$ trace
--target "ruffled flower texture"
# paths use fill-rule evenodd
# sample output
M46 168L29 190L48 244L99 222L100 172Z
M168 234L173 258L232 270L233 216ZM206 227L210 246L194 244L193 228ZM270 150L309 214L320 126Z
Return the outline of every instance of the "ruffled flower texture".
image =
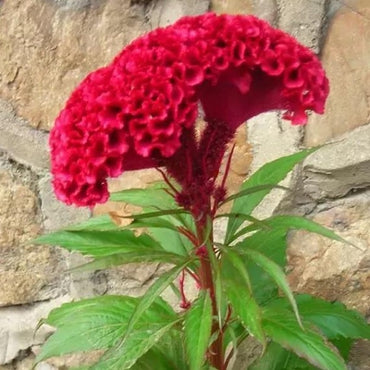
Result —
M211 12L197 17L185 17L169 27L157 29L132 42L108 66L91 73L74 91L56 120L50 139L54 186L57 197L68 204L87 206L105 202L108 198L106 178L119 176L123 171L154 167L174 155L181 145L184 132L192 130L198 115L198 101L202 106L209 126L214 122L223 123L232 133L241 124L257 114L272 110L283 110L285 118L296 124L304 124L307 118L306 111L322 113L328 92L328 81L317 57L293 38L263 21L252 16L215 15Z

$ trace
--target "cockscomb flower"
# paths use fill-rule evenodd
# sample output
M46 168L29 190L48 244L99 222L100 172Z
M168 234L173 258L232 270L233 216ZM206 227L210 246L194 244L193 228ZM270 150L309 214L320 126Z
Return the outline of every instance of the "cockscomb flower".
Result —
M232 137L238 126L255 115L272 110L282 110L285 118L296 124L304 124L307 119L306 111L322 113L328 92L328 82L320 63L315 55L289 35L252 16L215 15L210 13L195 17L185 17L169 27L157 29L132 42L109 65L90 74L74 91L56 121L50 136L51 153L55 192L58 198L67 203L86 207L108 200L107 177L118 177L123 171L162 166L182 185L183 191L178 200L184 204L193 186L201 186L208 195L214 191L214 181L227 143ZM196 140L194 126L198 113L199 101L203 109L206 127L201 138Z

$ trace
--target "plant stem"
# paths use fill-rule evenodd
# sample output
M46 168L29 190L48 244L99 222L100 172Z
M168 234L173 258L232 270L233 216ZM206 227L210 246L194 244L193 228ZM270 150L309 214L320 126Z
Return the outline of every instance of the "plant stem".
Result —
M213 278L212 267L209 256L205 255L200 255L200 267L199 272L200 284L200 288L204 290L208 290L212 301L212 311L213 317L218 317L218 309L216 299L214 283ZM225 370L223 347L223 328L220 328L218 320L214 320L212 326L211 333L212 337L216 333L218 333L216 338L208 349L208 356L210 364L218 370ZM197 223L197 229L199 240L204 240L204 223ZM208 242L213 246L213 233L210 233ZM207 253L214 253L212 250Z

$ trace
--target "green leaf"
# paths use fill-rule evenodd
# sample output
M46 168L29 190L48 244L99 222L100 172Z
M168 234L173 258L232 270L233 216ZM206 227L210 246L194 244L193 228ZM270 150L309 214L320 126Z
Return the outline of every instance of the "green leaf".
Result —
M305 360L299 357L292 352L286 350L278 344L274 342L270 342L265 352L262 357L255 361L247 370L314 370L318 368L310 364Z
M189 255L189 253L193 248L190 242L177 231L174 231L167 228L147 228L151 235L162 247L166 251L185 256Z
M180 320L176 319L164 324L163 323L157 324L153 323L149 323L143 327L138 328L131 332L122 345L112 352L108 352L102 356L98 363L91 367L92 370L103 370L107 369L114 370L122 370L131 368L139 358L145 354L149 349L155 345L167 331L169 331L174 324Z
M304 150L298 153L280 158L264 165L258 170L247 180L241 185L241 191L243 191L254 187L268 184L272 185L276 185L286 177L289 172L293 169L295 165L304 159L310 154L319 148L310 149ZM239 198L234 201L231 212L234 213L238 213L251 214L255 208L272 189L266 189L266 190L255 193L246 197ZM228 223L225 240L225 243L228 244L230 239L241 225L243 221L239 219L230 219Z
M130 229L143 228L159 228L172 230L178 233L178 229L174 223L168 220L161 217L155 217L157 218L141 219L135 219L128 225L124 228Z
M351 338L337 337L333 339L330 339L330 341L338 350L345 361L348 361L350 353L353 343L355 340Z
M183 226L191 230L193 226L193 221L190 215L183 213L177 213L177 211L173 214L165 215L155 219L141 219L140 223L145 222L149 233L157 240L166 251L186 256L193 247L190 242L183 235L179 234L178 230L173 230L178 226ZM111 200L124 202L142 207L144 212L148 213L163 209L172 210L178 210L179 207L172 196L166 192L167 187L162 181L154 186L144 189L130 189L111 194ZM131 227L139 226L139 221L137 216ZM156 219L163 221L162 227L159 226L160 221Z
M64 229L66 231L102 231L115 230L119 230L120 228L117 224L113 222L112 218L108 215L99 215L101 216L92 217L85 221L75 225L71 225Z
M292 229L299 229L309 231L326 237L335 240L349 244L349 243L331 230L307 218L299 216L281 215L277 215L261 221L264 225L273 229L279 229L284 230L287 232ZM246 227L242 229L237 233L235 234L233 239L241 236L248 232L253 231L258 227L257 224L253 224Z
M226 294L232 306L233 311L241 320L250 333L254 336L264 345L266 344L265 335L262 327L261 318L261 310L253 296L250 280L246 269L242 260L238 254L226 248L222 250L222 263L221 272Z
M160 216L171 215L189 214L189 212L184 209L166 209L158 211L141 213L127 216L121 216L121 218L133 218L134 220L138 220L150 218L155 218Z
M46 235L41 236L32 242L36 244L40 244L57 245L71 251L77 251L85 255L99 257L108 256L119 253L132 252L138 248L145 248L153 250L163 250L159 244L152 238L148 234L143 234L137 237L131 230L88 231L83 230L79 231L59 231Z
M125 340L130 334L136 324L140 319L141 315L150 307L157 298L172 282L178 275L192 260L188 260L180 265L174 267L170 270L163 274L150 286L145 295L141 297L139 304L136 306L128 323L126 333L119 346L124 345Z
M242 252L245 250L254 250L269 256L270 259L283 268L284 268L286 261L286 230L273 229L268 231L264 231L262 230L243 240L243 242L236 244L233 248ZM256 301L261 305L265 304L278 296L278 290L270 275L258 265L252 261L244 261L248 272Z
M138 249L132 252L113 254L115 255L101 257L97 258L91 262L78 266L69 270L71 272L80 272L105 269L114 267L129 263L139 263L146 262L150 263L155 262L163 262L177 265L182 263L185 261L185 257L180 256L176 254L167 252L162 250L149 250L145 248L136 248Z
M325 370L346 370L346 366L342 358L327 345L324 340L319 334L312 330L307 328L304 332L298 324L293 314L289 310L265 309L263 316L263 327L265 331L273 341L278 343L283 347L296 353L299 357L303 357L313 365Z
M247 256L263 269L274 281L277 285L284 293L288 299L293 309L295 315L300 326L302 326L297 305L294 297L293 293L290 288L283 270L280 267L280 266L260 252L250 249L246 248L241 252Z
M244 189L236 193L231 195L225 199L222 203L223 204L224 204L232 200L247 196L256 193L270 191L276 188L283 190L290 190L290 189L286 187L273 184L262 184L264 185L259 185Z
M285 267L286 263L286 240L287 230L279 228L273 228L270 230L261 230L245 238L240 242L234 245L233 248L243 251L249 249L257 251L266 255L281 267Z
M172 196L166 192L167 188L163 183L161 183L154 186L143 189L129 189L117 192L111 194L110 199L111 201L124 202L132 205L139 206L144 208L148 207L152 207L160 209L178 208Z
M246 214L234 213L227 213L223 214L219 214L214 218L229 218L229 219L233 218L237 218L242 220L251 222L255 229L271 229L271 227L262 220L260 220L252 216Z
M131 370L151 370L155 369L168 370L174 370L179 368L175 367L173 362L163 353L158 350L154 346L140 358L137 361L131 368ZM161 339L162 340L163 336Z
M160 341L138 360L132 368L132 370L151 370L155 369L162 370L189 370L187 363L182 332L175 327L169 331L162 337Z
M106 349L115 345L122 337L126 330L128 322L138 304L139 300L136 298L121 296L103 296L75 302L67 303L51 311L49 315L43 322L57 328L56 332L51 335L43 346L41 351L35 360L38 362L48 358L74 352L85 351L100 349ZM177 317L172 308L161 299L157 299L150 309L142 314L139 323L143 325L152 322L162 322L168 320L173 320Z
M296 295L296 301L302 318L316 325L328 339L332 339L339 338L370 339L370 327L363 316L356 311L347 309L344 304L337 302L332 303L316 297L305 294L301 295ZM271 307L276 307L278 304L279 307L286 308L286 302L284 299L280 299L273 303Z
M198 298L192 305L185 315L185 343L190 366L190 370L196 370L200 369L205 360L205 354L210 340L212 323L212 303L208 291L203 291Z

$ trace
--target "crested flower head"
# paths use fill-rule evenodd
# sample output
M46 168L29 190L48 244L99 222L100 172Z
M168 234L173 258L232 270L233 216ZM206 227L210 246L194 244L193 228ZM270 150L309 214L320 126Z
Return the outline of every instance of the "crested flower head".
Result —
M184 143L183 137L188 132L192 132L198 113L198 101L202 106L208 126L217 123L217 131L224 125L229 133L234 132L238 126L255 115L272 110L282 110L285 118L296 124L305 124L307 119L306 110L322 113L328 92L328 82L320 63L315 55L289 35L273 28L267 23L252 16L217 15L208 13L197 17L184 17L172 26L155 30L136 40L126 47L109 65L90 74L74 91L55 122L50 138L54 187L58 198L65 202L84 206L104 202L108 199L106 178L119 176L123 171L166 165L166 160L172 157ZM199 156L206 151L198 146Z

